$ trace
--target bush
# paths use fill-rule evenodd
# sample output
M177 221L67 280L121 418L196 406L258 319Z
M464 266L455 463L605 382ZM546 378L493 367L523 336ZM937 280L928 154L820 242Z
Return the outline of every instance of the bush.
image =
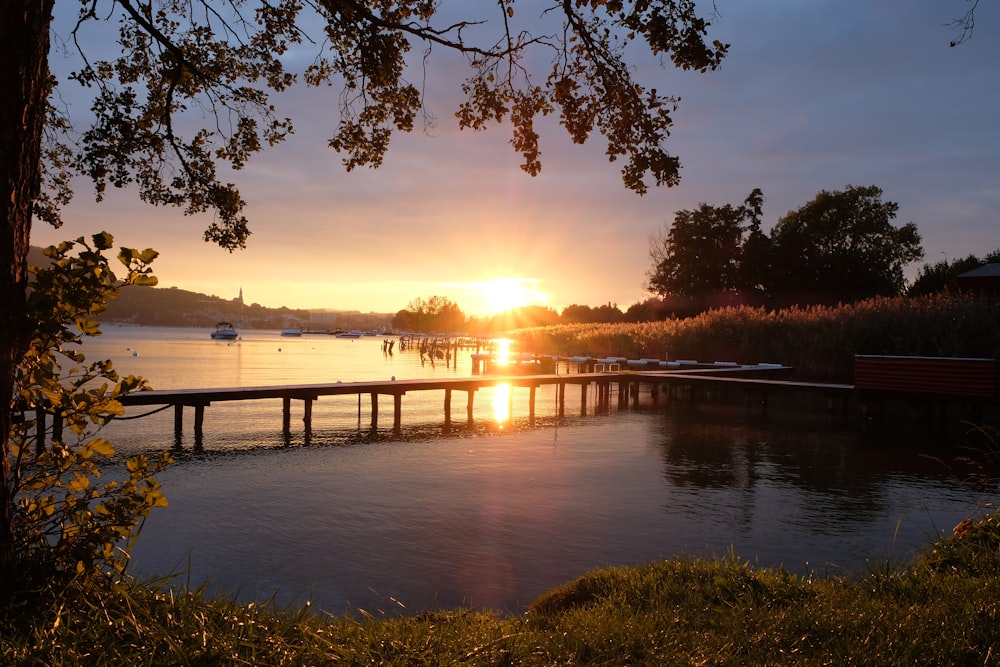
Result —
M119 400L126 393L146 388L144 379L135 376L119 377L109 360L88 362L75 348L84 337L101 334L95 318L124 284L156 284L148 266L157 254L151 250L139 252L123 248L118 256L127 273L120 281L112 272L104 252L112 247L112 236L104 233L93 236L89 243L82 238L45 249L50 265L30 268L33 278L27 307L32 327L32 341L18 368L16 399L21 418L15 421L9 444L11 471L6 482L12 490L12 530L16 568L11 595L27 602L44 593L56 593L74 579L121 574L128 564L127 550L149 510L167 503L153 475L170 462L169 453L152 462L143 455L126 461L124 478L98 483L103 464L115 457L112 444L97 434L106 423L125 412Z

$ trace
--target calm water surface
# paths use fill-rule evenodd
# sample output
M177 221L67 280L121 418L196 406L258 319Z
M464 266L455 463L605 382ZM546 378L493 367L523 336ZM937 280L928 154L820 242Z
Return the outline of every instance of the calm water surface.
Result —
M773 413L768 420L735 407L684 404L572 418L536 430L497 425L492 396L485 389L477 399L477 429L449 437L432 435L442 422L442 397L404 397L404 423L428 426L405 440L345 437L367 431L370 407L365 402L359 419L357 399L316 403L313 444L284 446L280 435L280 401L208 407L203 452L183 441L178 463L160 477L171 505L148 518L134 553L134 571L141 575L181 573L178 582L210 582L214 590L236 591L243 600L274 597L280 604L311 603L332 613L417 611L463 604L518 613L537 595L594 567L642 562L684 554L722 555L731 548L742 558L799 572L850 572L890 556L904 558L996 497L963 482L947 470L947 442L893 442L890 435L864 436L849 428L831 428L824 414ZM208 331L109 327L105 336L87 344L88 355L113 358L120 371L145 375L156 388L235 386L470 375L468 352L461 354L458 369L422 363L417 353L382 354L381 339L342 340L326 336L281 339L276 333L248 332L233 345L208 340ZM173 447L171 411L113 425L108 434L123 452ZM541 417L552 413L554 398L539 395ZM514 394L514 415L526 414L522 397ZM391 409L379 424L391 424Z

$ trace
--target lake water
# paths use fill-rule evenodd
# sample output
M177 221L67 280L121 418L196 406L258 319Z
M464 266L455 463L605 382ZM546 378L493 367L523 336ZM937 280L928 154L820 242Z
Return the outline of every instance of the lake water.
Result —
M403 402L404 437L395 440L387 428L371 435L369 400L321 398L315 405L312 444L304 445L294 427L291 444L281 438L281 400L208 406L203 447L196 450L186 434L174 465L159 477L171 506L150 514L133 555L133 572L141 576L179 572L178 583L209 581L212 590L236 592L242 600L274 598L280 605L305 603L332 613L394 614L465 605L517 613L540 594L597 566L640 563L681 554L723 555L731 549L743 559L796 572L841 573L863 570L869 562L904 558L994 500L995 492L966 483L947 465L959 452L946 436L862 432L850 426L835 426L821 409L773 408L767 418L733 405L679 402L554 419L555 395L538 390L538 428L526 427L526 396L480 391L476 401L476 427L443 436L442 395L405 395ZM209 340L208 331L106 326L105 335L86 344L89 358L111 358L121 372L144 375L155 388L247 386L470 375L469 351L460 354L456 368L423 360L414 352L383 353L381 338L341 339L319 335L283 339L275 332L243 332L242 340L230 343ZM170 410L146 418L112 423L106 433L124 454L175 447ZM379 422L392 429L391 400ZM465 419L464 400L455 407ZM150 411L134 407L129 416Z

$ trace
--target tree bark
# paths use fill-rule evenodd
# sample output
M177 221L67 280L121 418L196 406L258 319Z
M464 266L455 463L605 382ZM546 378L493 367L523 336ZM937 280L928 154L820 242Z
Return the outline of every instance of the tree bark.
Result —
M30 341L31 332L26 318L27 262L33 203L39 193L41 146L50 82L48 66L49 34L54 0L4 0L0 5L0 110L0 256L0 437L4 438L0 465L3 481L0 491L0 599L10 594L17 582L13 525L13 498L10 443L16 370Z

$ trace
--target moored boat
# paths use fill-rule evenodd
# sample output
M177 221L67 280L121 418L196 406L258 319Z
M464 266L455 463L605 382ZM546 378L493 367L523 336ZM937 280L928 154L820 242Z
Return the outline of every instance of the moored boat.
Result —
M216 330L211 333L210 335L212 339L221 340L233 340L238 338L238 333L234 328L233 323L222 321L216 324Z
M295 328L286 328L281 330L280 335L287 337L297 337L302 336L303 332L301 329Z

